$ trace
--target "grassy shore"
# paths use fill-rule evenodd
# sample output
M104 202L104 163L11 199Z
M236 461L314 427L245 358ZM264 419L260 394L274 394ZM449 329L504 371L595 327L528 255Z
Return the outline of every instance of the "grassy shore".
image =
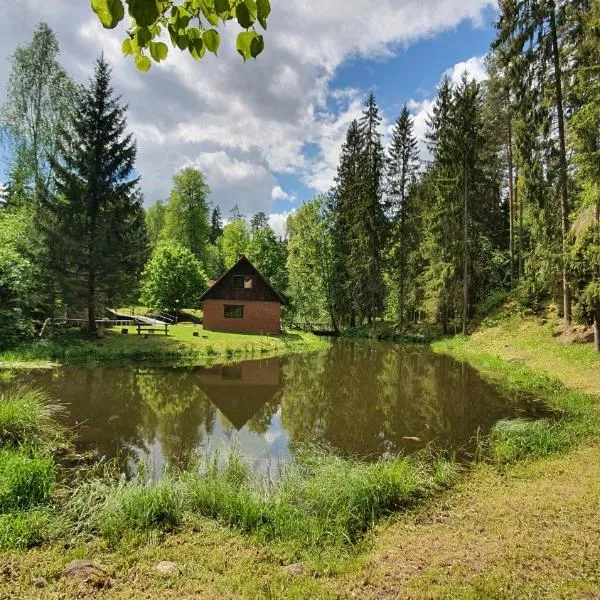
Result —
M137 336L135 327L127 327L128 335L121 334L121 328L107 329L104 338L91 337L76 330L69 330L24 344L14 349L0 352L0 368L36 367L40 368L75 362L86 363L111 360L156 360L199 364L266 357L319 349L327 345L328 341L306 332L289 331L277 336L267 335L226 333L203 330L201 326L195 327L190 324L180 324L169 327L169 334L156 333L146 336Z
M73 581L61 575L65 565L74 558L93 559L106 567L101 597L112 598L443 598L592 598L600 585L600 571L596 550L600 545L597 510L600 500L600 416L596 404L600 388L589 384L597 374L600 360L589 347L561 347L551 334L554 324L512 316L480 329L475 335L436 342L432 348L468 362L509 395L533 395L557 411L556 419L502 422L480 441L479 462L457 475L456 465L433 455L391 459L370 466L324 454L308 454L274 487L253 479L235 457L224 470L204 465L205 475L175 474L160 483L114 485L94 476L67 493L56 474L46 493L43 485L35 505L10 509L11 519L0 518L0 538L6 529L16 530L6 548L33 531L26 546L45 540L41 548L5 551L0 561L0 597L76 597L97 592L98 582ZM166 576L154 569L157 561L174 561L176 570ZM10 451L23 452L15 440L10 441ZM292 571L285 565L300 560Z

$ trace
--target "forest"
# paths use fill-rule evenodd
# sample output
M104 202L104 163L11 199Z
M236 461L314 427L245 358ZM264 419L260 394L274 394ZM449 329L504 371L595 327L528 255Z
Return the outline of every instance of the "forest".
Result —
M89 82L77 84L61 65L58 41L50 27L40 23L30 43L15 49L0 118L0 135L9 157L8 175L0 206L0 344L7 348L32 335L36 324L61 311L87 315L91 330L105 308L139 304L155 309L195 308L205 287L244 253L288 300L285 318L291 322L331 322L337 329L387 327L398 333L434 326L440 333L469 332L469 324L483 311L511 296L532 312L554 300L566 325L576 322L594 326L596 350L600 348L600 3L589 0L537 3L508 0L500 4L495 39L487 58L487 78L479 83L465 74L458 82L443 78L428 118L426 140L418 140L409 108L405 104L388 135L384 135L384 118L373 93L366 98L361 118L351 123L341 150L337 174L329 193L310 199L289 216L283 237L273 232L267 214L243 215L236 205L226 216L214 202L204 173L187 165L174 174L169 197L145 204L136 167L136 141L128 129L126 100L113 93L110 66L102 56L91 66Z

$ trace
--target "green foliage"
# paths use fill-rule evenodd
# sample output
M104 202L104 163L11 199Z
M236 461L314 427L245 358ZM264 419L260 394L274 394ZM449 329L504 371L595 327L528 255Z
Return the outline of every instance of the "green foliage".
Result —
M186 247L166 243L157 247L153 253L142 274L141 281L141 303L152 308L175 310L179 307L192 307L197 305L201 295L207 287L207 279L200 262Z
M160 239L165 242L178 244L188 249L202 264L206 264L207 256L207 246L211 229L209 222L207 196L211 192L201 171L191 167L186 167L173 176L173 186L166 209L164 225Z
M146 211L146 226L148 233L148 237L151 248L154 249L157 245L162 236L163 230L165 226L167 206L160 200L156 200Z
M147 71L150 67L150 58L144 53L148 51L154 61L159 62L167 58L168 48L163 42L157 41L166 31L169 35L172 47L184 51L188 51L194 59L201 59L207 50L217 55L220 43L220 34L214 27L231 20L237 20L238 25L245 31L238 32L236 46L243 59L256 58L264 48L263 36L255 31L257 21L265 31L271 9L269 0L91 0L91 7L105 28L114 29L126 16L126 7L129 19L128 36L123 43L123 54L134 56L136 65L141 71Z
M247 248L247 257L259 271L271 284L280 293L287 289L288 281L288 275L286 267L286 248L282 242L278 240L272 228L267 224L254 229L250 242Z
M247 253L250 242L250 235L249 228L246 222L243 218L238 218L227 224L223 229L222 244L222 249L225 267L227 269L237 262L240 256Z
M288 243L286 267L289 274L288 293L291 299L294 320L305 322L328 322L330 317L331 296L330 292L332 252L331 239L327 234L328 224L325 212L326 197L318 196L304 204L288 217L286 231Z

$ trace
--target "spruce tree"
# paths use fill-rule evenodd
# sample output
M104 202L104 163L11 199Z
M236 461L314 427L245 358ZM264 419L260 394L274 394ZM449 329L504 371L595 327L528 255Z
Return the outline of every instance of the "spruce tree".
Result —
M413 133L414 127L412 118L405 104L392 130L392 140L388 151L387 168L387 200L386 204L392 220L392 229L391 270L395 285L396 293L396 316L399 325L404 322L405 286L408 255L414 246L414 237L409 234L409 214L410 210L409 201L411 187L414 183L419 165L418 156L417 141Z
M222 234L223 232L223 223L222 219L221 210L217 204L213 209L211 215L211 229L209 237L209 242L214 245Z
M142 203L137 178L133 176L136 154L136 145L131 135L126 133L126 108L114 94L110 84L110 68L101 56L96 63L94 75L89 84L79 89L72 118L63 124L59 134L57 158L52 160L57 193L47 199L43 223L51 255L50 265L59 280L66 300L71 306L87 308L90 331L96 329L96 319L102 303L123 301L132 292L145 259L147 240Z
M352 276L350 253L352 246L352 230L355 217L355 206L362 191L362 161L364 157L363 141L358 128L358 123L355 119L350 125L342 148L334 186L330 194L328 210L331 214L332 256L332 304L333 312L342 325L356 325L357 313L359 308L355 291L356 283Z
M351 267L356 274L357 289L361 317L365 317L370 325L374 324L374 319L381 314L383 307L384 290L383 283L383 252L387 237L387 223L384 212L383 197L385 158L382 142L382 135L379 130L382 120L372 92L366 101L364 111L358 125L360 134L363 140L364 156L361 166L363 173L361 180L361 191L357 198L356 217L353 223L353 246L351 250Z

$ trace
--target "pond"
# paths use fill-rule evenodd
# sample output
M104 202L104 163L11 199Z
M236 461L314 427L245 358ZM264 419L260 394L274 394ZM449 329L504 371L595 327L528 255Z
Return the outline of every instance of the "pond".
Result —
M426 349L376 342L354 342L334 341L326 351L207 367L163 367L138 364L87 367L73 366L47 371L18 372L9 385L22 383L43 389L68 406L67 425L75 431L78 449L111 458L120 455L131 468L138 459L144 459L153 472L160 473L167 463L183 469L193 456L215 448L237 448L259 471L272 470L286 461L296 449L307 443L326 444L343 455L371 459L403 451L412 452L432 442L467 453L479 428L486 430L500 419L541 414L545 410L533 400L509 398L481 378L473 368Z

